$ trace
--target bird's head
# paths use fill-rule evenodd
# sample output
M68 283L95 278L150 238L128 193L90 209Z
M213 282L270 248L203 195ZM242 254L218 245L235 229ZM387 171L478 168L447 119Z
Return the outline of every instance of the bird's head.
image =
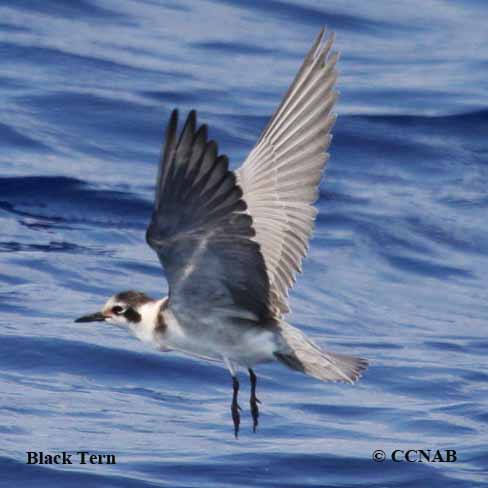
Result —
M83 322L90 322L103 321L122 326L124 325L128 326L140 323L143 319L145 315L144 306L155 301L142 292L132 291L124 291L113 296L106 302L101 311L83 316L74 321L78 323Z

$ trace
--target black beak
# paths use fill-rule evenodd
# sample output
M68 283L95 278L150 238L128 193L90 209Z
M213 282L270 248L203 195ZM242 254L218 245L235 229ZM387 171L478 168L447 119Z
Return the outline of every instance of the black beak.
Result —
M74 322L78 323L85 322L106 321L106 317L101 313L100 312L96 312L96 313L88 315L83 316L75 320Z

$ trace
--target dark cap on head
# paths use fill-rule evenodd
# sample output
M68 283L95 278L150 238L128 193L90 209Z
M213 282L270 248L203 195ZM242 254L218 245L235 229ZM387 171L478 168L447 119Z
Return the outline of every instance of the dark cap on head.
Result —
M119 292L115 297L115 300L119 302L124 303L131 307L136 307L152 301L154 300L145 294L141 292L128 290L130 291Z

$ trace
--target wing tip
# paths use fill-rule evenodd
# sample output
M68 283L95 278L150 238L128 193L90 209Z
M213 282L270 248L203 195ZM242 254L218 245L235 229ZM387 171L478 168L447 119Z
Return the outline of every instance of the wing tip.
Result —
M178 124L178 118L179 114L177 109L174 109L171 114L167 125L166 132L165 144L163 153L163 157L162 161L166 161L174 147L175 143Z
M169 121L169 127L177 125L178 121L179 113L178 109L173 109L171 113Z
M322 41L327 30L327 29L326 25L323 25L320 29L318 34L315 39L314 44L315 47L319 45Z
M188 114L182 131L182 135L186 131L190 129L193 134L195 131L197 120L196 112L195 110L191 110Z
M207 124L202 124L198 129L195 136L195 139L200 138L204 141L207 141L208 137L208 128Z
M325 26L323 26L320 31L314 42L313 47L313 51L316 55L327 54L330 49L335 42L336 38L336 35L334 31L330 30Z
M168 151L170 147L177 131L179 114L178 109L173 109L170 116L167 126L166 131L166 146L165 150Z

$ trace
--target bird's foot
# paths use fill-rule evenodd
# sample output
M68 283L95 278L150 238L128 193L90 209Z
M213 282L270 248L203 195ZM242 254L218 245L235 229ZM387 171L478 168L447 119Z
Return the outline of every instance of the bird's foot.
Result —
M233 396L232 400L231 409L232 417L234 425L234 433L236 440L238 437L240 422L240 411L241 409L238 403L239 382L236 376L232 376L233 386Z
M236 402L232 402L231 409L232 416L234 427L234 433L236 440L238 437L240 422L240 414L241 408L237 402L235 401Z
M250 400L250 405L251 413L253 421L253 432L256 432L258 424L259 412L258 404L261 404L260 400L254 395L251 395Z

